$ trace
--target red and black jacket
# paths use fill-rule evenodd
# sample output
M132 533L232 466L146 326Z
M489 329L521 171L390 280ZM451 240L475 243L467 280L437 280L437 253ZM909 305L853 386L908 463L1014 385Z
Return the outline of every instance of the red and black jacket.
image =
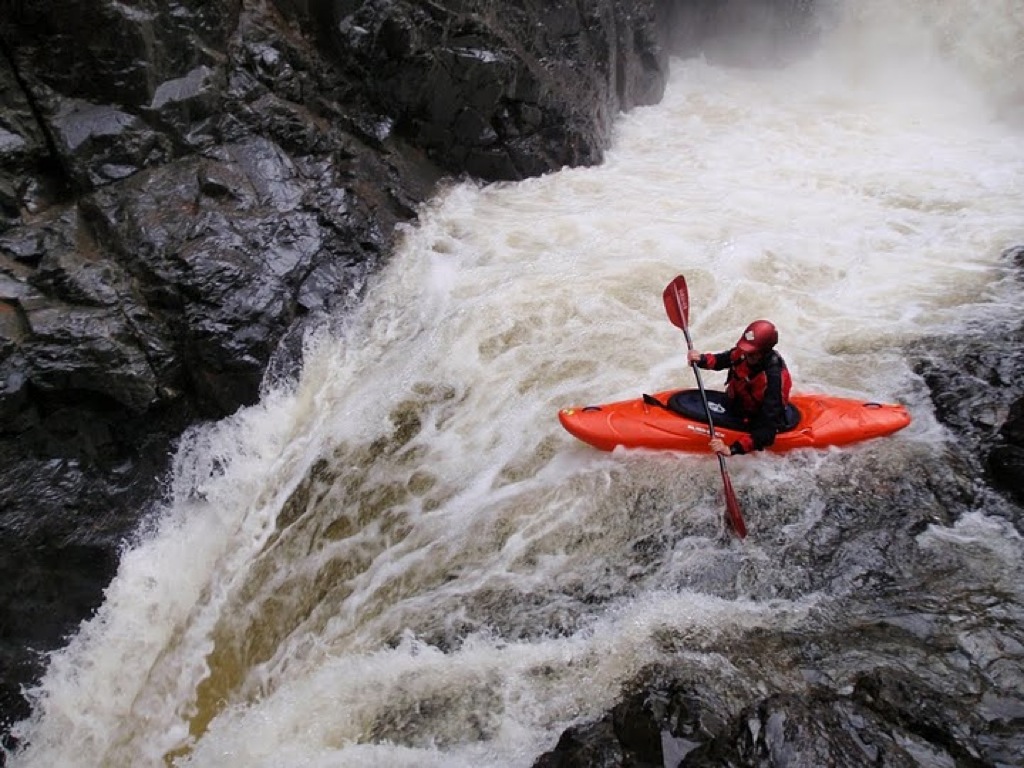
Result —
M782 357L775 351L768 353L757 365L752 365L741 351L735 348L718 354L705 353L697 363L698 367L713 370L728 369L726 388L729 409L735 415L743 419L748 433L732 444L731 449L735 455L765 448L773 444L776 434L786 426L786 414L792 382L788 369Z

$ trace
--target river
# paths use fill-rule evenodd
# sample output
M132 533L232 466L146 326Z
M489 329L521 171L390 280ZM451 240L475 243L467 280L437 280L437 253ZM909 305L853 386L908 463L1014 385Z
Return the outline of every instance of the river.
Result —
M736 68L703 59L675 60L663 102L622 115L604 164L510 184L450 186L426 207L357 310L307 339L304 366L291 380L268 382L261 403L188 435L176 459L166 501L126 550L100 610L50 661L29 719L15 727L26 746L9 761L16 766L529 766L569 725L601 716L637 671L674 653L726 689L800 690L792 670L757 637L850 635L844 653L823 661L818 674L840 685L844 669L871 665L876 646L855 639L870 617L899 615L911 597L931 607L929 631L920 615L903 623L912 636L933 638L950 615L965 617L967 629L948 632L959 649L995 648L1022 628L1024 545L993 495L951 520L931 508L926 483L949 473L949 438L907 351L916 345L955 355L958 332L1002 327L1024 307L1004 250L1024 242L1024 9L1018 1L873 2L837 6L815 52L771 69ZM557 424L558 409L692 384L682 334L665 317L660 291L678 273L689 282L691 332L697 349L725 350L753 318L774 320L797 388L907 404L912 426L891 437L844 449L732 458L728 467L751 533L742 544L726 533L718 465L708 456L596 451L576 441ZM904 653L938 680L955 665L947 648L930 657L923 642ZM1024 679L1019 656L1002 668L1007 692ZM895 540L909 509L926 523ZM991 600L1011 608L993 625Z

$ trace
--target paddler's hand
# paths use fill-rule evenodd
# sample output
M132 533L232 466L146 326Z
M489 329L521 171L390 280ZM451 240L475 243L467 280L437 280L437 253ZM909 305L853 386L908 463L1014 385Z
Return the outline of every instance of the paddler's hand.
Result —
M702 359L703 353L696 350L688 350L687 357L688 363L692 364L697 363Z
M722 439L718 437L715 437L710 440L709 444L713 452L727 457L733 455L730 447L726 445Z

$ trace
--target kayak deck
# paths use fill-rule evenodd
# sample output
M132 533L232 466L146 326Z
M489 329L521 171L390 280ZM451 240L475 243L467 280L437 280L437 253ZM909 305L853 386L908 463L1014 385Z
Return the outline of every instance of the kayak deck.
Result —
M668 409L669 398L681 390L669 390L645 397L599 405L565 408L558 413L561 424L573 436L598 449L609 451L617 447L694 452L707 452L710 435L707 423ZM782 452L799 448L819 448L844 445L891 434L907 426L912 420L905 406L818 394L795 394L790 398L800 417L796 426L777 435L769 451ZM740 438L742 431L716 424L715 431L728 445Z

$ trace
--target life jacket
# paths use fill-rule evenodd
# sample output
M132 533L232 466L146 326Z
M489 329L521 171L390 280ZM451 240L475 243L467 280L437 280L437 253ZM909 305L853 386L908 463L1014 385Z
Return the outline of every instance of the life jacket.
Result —
M730 352L730 361L726 385L726 393L732 408L739 414L748 418L759 416L777 428L783 428L786 421L786 409L789 404L792 381L787 367L782 357L775 351L770 352L756 365L752 365L740 351L734 348Z

